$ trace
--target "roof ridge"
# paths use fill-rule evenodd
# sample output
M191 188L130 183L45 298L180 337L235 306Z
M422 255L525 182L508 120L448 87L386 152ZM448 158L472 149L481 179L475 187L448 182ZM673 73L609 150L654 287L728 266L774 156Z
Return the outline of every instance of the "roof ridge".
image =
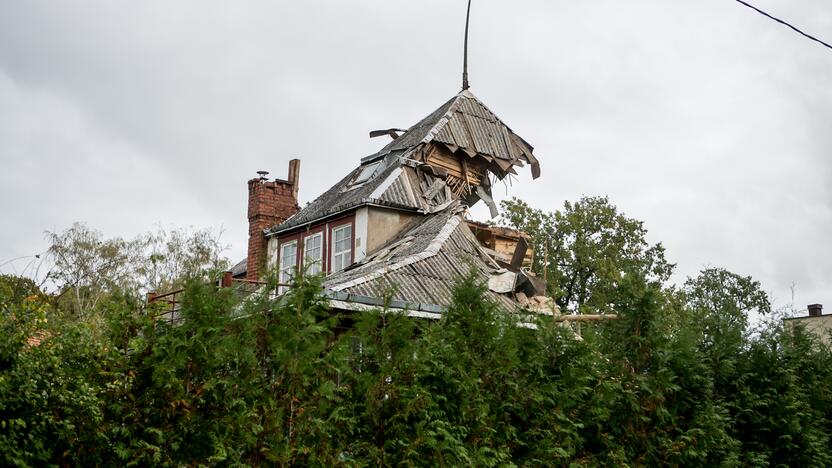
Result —
M460 98L463 97L461 92L453 98L453 101L446 111L437 121L426 134L424 138L419 143L428 143L434 140L438 132L447 125L460 103Z

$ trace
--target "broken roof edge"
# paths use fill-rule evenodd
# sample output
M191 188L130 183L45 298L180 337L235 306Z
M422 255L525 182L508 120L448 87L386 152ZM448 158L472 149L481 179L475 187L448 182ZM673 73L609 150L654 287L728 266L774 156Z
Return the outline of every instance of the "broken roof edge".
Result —
M447 310L445 307L431 305L429 306L441 308L441 312L434 312L422 310L412 310L405 307L395 307L391 304L385 305L366 304L364 303L338 299L329 299L329 304L332 308L357 312L372 312L402 314L408 317L436 320L442 319ZM516 325L521 328L536 330L539 328L538 323L527 321L517 321Z
M533 153L534 147L529 142L519 135L508 125L488 106L468 89L464 89L456 94L432 112L407 129L399 138L405 137L408 133L425 128L430 119L436 119L422 138L410 147L434 141L437 135L459 109L462 102L460 98L470 99L474 101L480 106L514 137L518 138L522 145L528 148L529 153ZM385 155L394 151L402 151L396 145L398 139L395 139L376 153L361 159L362 163ZM539 164L534 154L528 154L529 158L528 163L533 164ZM444 109L441 115L435 115Z

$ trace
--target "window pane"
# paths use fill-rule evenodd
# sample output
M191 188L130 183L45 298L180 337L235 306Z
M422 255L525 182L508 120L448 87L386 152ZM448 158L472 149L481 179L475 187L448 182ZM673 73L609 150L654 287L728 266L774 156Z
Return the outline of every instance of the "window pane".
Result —
M347 265L349 258L348 253L344 254L339 254L335 256L334 261L333 271L339 271L344 269Z
M296 243L292 242L294 243L288 244L284 244L281 248L281 270L292 267L295 265L297 249L296 251Z
M351 261L352 239L352 225L344 225L333 230L334 244L332 250L332 271L334 272L339 271L350 265Z
M351 227L350 225L342 227L335 230L335 249L336 253L342 252L346 250L349 250L351 242Z
M352 183L353 184L357 184L362 183L368 180L374 174L380 163L375 163L367 166L363 167Z
M304 267L306 272L313 275L321 272L322 268L322 234L315 234L305 238Z
M280 282L285 283L290 282L294 273L294 269L296 264L297 252L297 243L293 241L294 242L283 244L280 249Z

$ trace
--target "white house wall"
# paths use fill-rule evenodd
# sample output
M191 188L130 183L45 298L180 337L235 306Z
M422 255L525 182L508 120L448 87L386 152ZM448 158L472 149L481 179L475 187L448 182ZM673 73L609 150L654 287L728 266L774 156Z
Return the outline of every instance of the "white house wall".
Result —
M365 206L358 209L355 213L354 253L354 262L357 262L365 258L368 250L368 244L369 208Z

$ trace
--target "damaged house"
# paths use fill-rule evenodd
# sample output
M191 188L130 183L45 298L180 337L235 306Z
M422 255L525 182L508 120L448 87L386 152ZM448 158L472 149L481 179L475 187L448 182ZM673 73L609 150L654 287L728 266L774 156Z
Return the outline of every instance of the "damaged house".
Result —
M371 132L371 136L392 137L392 141L377 152L360 160L359 166L302 209L297 202L300 160L290 160L287 179L267 180L265 171L248 182L249 195L248 208L249 230L248 256L230 274L256 282L267 267L278 271L280 283L289 284L298 272L325 275L324 289L333 307L343 310L363 310L379 306L392 291L389 307L419 317L438 318L451 301L452 289L457 279L473 269L489 286L488 295L507 310L552 314L556 307L545 296L543 283L525 269L533 254L528 247L526 234L506 228L498 228L467 219L467 209L480 201L488 206L493 218L498 212L491 194L492 186L527 165L536 179L541 171L531 145L512 130L466 88L407 130L394 129Z

